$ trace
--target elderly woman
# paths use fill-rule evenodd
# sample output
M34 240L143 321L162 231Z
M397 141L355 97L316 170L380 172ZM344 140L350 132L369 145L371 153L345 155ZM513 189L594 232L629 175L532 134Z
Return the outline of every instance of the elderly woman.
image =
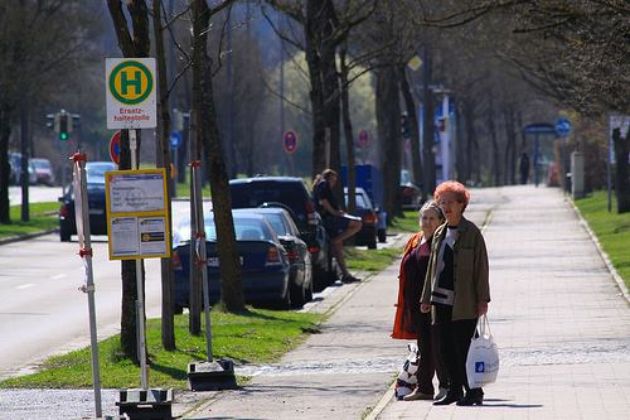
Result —
M433 405L446 405L456 402L460 407L483 403L483 392L481 388L470 389L467 383L466 368L466 358L479 316L486 314L490 297L488 275L488 259L484 239L478 227L462 216L470 200L470 193L460 182L448 181L439 185L434 192L434 197L446 217L446 223L438 228L434 234L426 281L422 292L421 309L423 313L431 312L433 321L439 331L440 347L445 363L450 385L447 395Z
M445 220L441 210L435 202L427 202L421 209L419 213L419 223L421 230L410 238L404 249L399 274L399 287L397 308L394 323L393 338L406 339L417 339L420 353L419 367L417 371L418 387L410 394L404 397L404 401L421 400L433 400L434 396L433 376L437 372L440 390L436 398L441 398L446 395L447 379L446 373L437 348L437 334L432 330L430 314L420 312L420 297L425 279L433 235L438 226Z

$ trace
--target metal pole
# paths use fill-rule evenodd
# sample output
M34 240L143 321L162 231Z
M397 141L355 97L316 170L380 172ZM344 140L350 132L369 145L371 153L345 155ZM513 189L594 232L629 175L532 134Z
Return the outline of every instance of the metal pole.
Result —
M200 161L195 161L192 165L192 170L194 186L193 195L194 206L196 215L196 227L195 250L197 257L197 262L201 268L203 293L204 313L206 340L207 362L213 362L212 348L211 327L208 278L207 271L207 263L206 240L203 211L200 172Z
M88 296L90 338L91 344L92 371L96 418L102 417L101 394L99 356L97 333L95 301L95 288L93 278L91 236L89 221L89 212L85 166L85 155L76 154L75 157L75 165L76 174L80 180L80 190L81 200L83 204L81 207L81 215L83 230L83 240L80 236L79 241L82 242L79 254L84 259L85 265L86 281L86 285L84 289Z
M136 262L136 273L137 295L136 307L137 321L137 336L138 346L137 351L140 359L141 375L141 385L144 390L148 389L147 367L146 363L145 342L144 315L144 305L142 281L142 259L139 258L135 260ZM137 148L137 143L136 130L134 129L129 130L130 139L131 163L132 169L138 169Z

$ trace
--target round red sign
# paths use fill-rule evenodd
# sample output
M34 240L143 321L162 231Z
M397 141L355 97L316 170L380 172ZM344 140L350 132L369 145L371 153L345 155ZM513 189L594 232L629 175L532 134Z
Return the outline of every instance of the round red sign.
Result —
M110 158L112 161L118 165L120 160L120 151L121 131L119 130L114 133L110 140L109 148Z
M296 151L297 147L297 136L295 132L291 130L285 132L283 138L283 144L285 152L289 154L293 154Z

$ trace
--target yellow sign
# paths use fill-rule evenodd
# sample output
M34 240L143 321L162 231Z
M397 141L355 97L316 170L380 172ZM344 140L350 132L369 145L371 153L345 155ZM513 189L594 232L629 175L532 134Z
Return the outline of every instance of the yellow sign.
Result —
M154 169L111 171L105 174L106 188L106 207L109 244L109 260L122 260L146 258L165 258L171 256L171 247L167 201L166 172L164 168Z

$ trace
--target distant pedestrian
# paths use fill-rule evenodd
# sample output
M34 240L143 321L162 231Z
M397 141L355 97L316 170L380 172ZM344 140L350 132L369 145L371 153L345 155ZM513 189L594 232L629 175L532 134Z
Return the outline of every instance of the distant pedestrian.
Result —
M418 386L411 394L404 396L404 401L421 400L433 400L435 392L432 380L435 373L437 373L439 384L439 392L435 399L441 399L446 395L448 384L448 378L440 355L437 329L431 325L431 314L420 312L420 299L425 281L431 246L431 242L435 231L445 220L442 212L435 201L426 202L419 212L419 219L420 231L413 235L405 246L399 272L399 290L392 338L409 339L417 339L420 358L417 374Z
M530 170L530 163L529 158L526 152L523 152L521 155L519 165L520 179L520 183L524 185L525 184L527 184Z
M470 389L467 382L466 361L471 339L475 333L478 317L487 313L490 300L488 260L484 238L477 226L462 216L470 200L470 193L460 182L448 181L439 185L434 192L434 197L445 215L446 223L437 228L432 243L427 275L421 299L421 312L426 313L431 312L433 321L439 331L441 352L444 358L450 386L447 395L433 405L447 405L455 402L459 405L466 406L483 403L484 392L481 388ZM465 396L462 387L466 392Z
M329 236L333 252L339 267L342 272L342 282L348 283L361 280L350 274L345 263L343 244L344 240L348 239L358 232L362 226L361 221L349 216L341 209L333 192L333 189L338 180L338 175L333 169L327 169L317 176L314 182L314 200L318 211L322 217L324 225Z

